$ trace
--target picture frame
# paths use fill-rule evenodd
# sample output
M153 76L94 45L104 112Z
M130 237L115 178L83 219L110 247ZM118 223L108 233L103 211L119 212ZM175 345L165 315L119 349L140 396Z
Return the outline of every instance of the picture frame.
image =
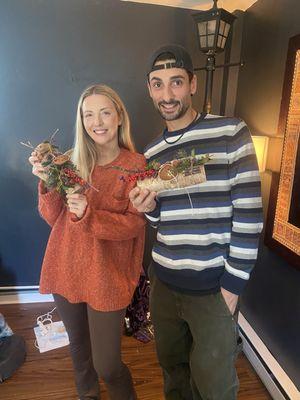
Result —
M289 42L281 105L278 129L278 134L284 137L283 150L280 173L272 172L272 179L265 235L265 244L275 252L280 255L289 263L300 270L300 34L291 38Z

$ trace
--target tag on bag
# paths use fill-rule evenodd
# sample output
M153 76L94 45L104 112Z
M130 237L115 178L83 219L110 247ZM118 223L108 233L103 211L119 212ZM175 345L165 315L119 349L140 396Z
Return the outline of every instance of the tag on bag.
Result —
M36 341L35 346L39 349L40 353L47 352L47 351L66 346L69 344L69 339L64 325L62 321L58 321L56 322L52 322L48 324L40 324L34 328L34 332L36 337Z

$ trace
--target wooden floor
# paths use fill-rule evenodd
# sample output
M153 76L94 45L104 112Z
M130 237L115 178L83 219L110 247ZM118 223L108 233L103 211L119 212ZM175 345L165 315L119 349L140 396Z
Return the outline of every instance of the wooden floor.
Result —
M40 400L44 399L59 400L73 400L77 399L73 378L72 368L67 347L41 354L34 346L34 336L33 329L37 316L51 310L53 303L38 303L34 304L21 304L0 306L0 312L4 315L6 320L13 330L25 338L27 346L27 359L21 368L9 379L0 385L0 398L7 400ZM123 337L123 359L131 370L139 400L163 400L161 372L157 362L153 342L144 344L131 337ZM271 398L244 355L238 358L237 367L240 383L239 400L266 400ZM101 384L102 400L109 400L104 388ZM57 314L53 320L58 320Z

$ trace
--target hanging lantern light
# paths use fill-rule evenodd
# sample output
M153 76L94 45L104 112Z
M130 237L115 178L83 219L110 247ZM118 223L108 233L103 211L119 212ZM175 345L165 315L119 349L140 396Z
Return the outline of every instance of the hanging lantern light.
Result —
M198 31L198 41L200 49L203 53L208 54L214 54L222 52L225 48L230 31L231 26L233 23L236 17L232 14L225 10L217 7L217 0L214 0L214 5L210 10L197 13L192 15L197 25Z
M197 35L200 51L206 54L206 66L203 68L195 68L194 71L205 69L206 71L206 82L203 112L210 113L212 106L211 102L212 98L213 74L215 69L223 66L215 66L215 55L222 52L224 50L231 32L231 27L236 17L232 14L225 10L217 7L217 0L213 0L214 3L212 8L207 11L203 11L192 15L197 25ZM241 65L241 63L226 64L227 67L237 65Z

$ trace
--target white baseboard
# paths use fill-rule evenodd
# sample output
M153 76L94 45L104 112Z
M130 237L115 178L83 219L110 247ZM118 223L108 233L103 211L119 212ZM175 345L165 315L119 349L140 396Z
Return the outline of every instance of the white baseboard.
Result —
M0 305L3 304L9 304L26 303L49 302L53 302L53 296L51 295L44 295L39 293L38 290L32 290L14 291L10 291L12 290L4 292L0 291ZM30 289L27 286L26 289Z
M35 286L1 286L0 288L0 292L3 291L20 290L37 289L39 289L39 286L37 285L33 285Z
M286 400L287 398L291 400L300 400L300 393L292 381L256 333L242 314L240 312L239 317L239 325L242 331L240 333L243 340L243 349L246 356L259 376L274 400ZM283 392L276 383L276 379L283 390ZM265 364L270 371L270 372L265 368ZM271 376L273 375L275 379Z

